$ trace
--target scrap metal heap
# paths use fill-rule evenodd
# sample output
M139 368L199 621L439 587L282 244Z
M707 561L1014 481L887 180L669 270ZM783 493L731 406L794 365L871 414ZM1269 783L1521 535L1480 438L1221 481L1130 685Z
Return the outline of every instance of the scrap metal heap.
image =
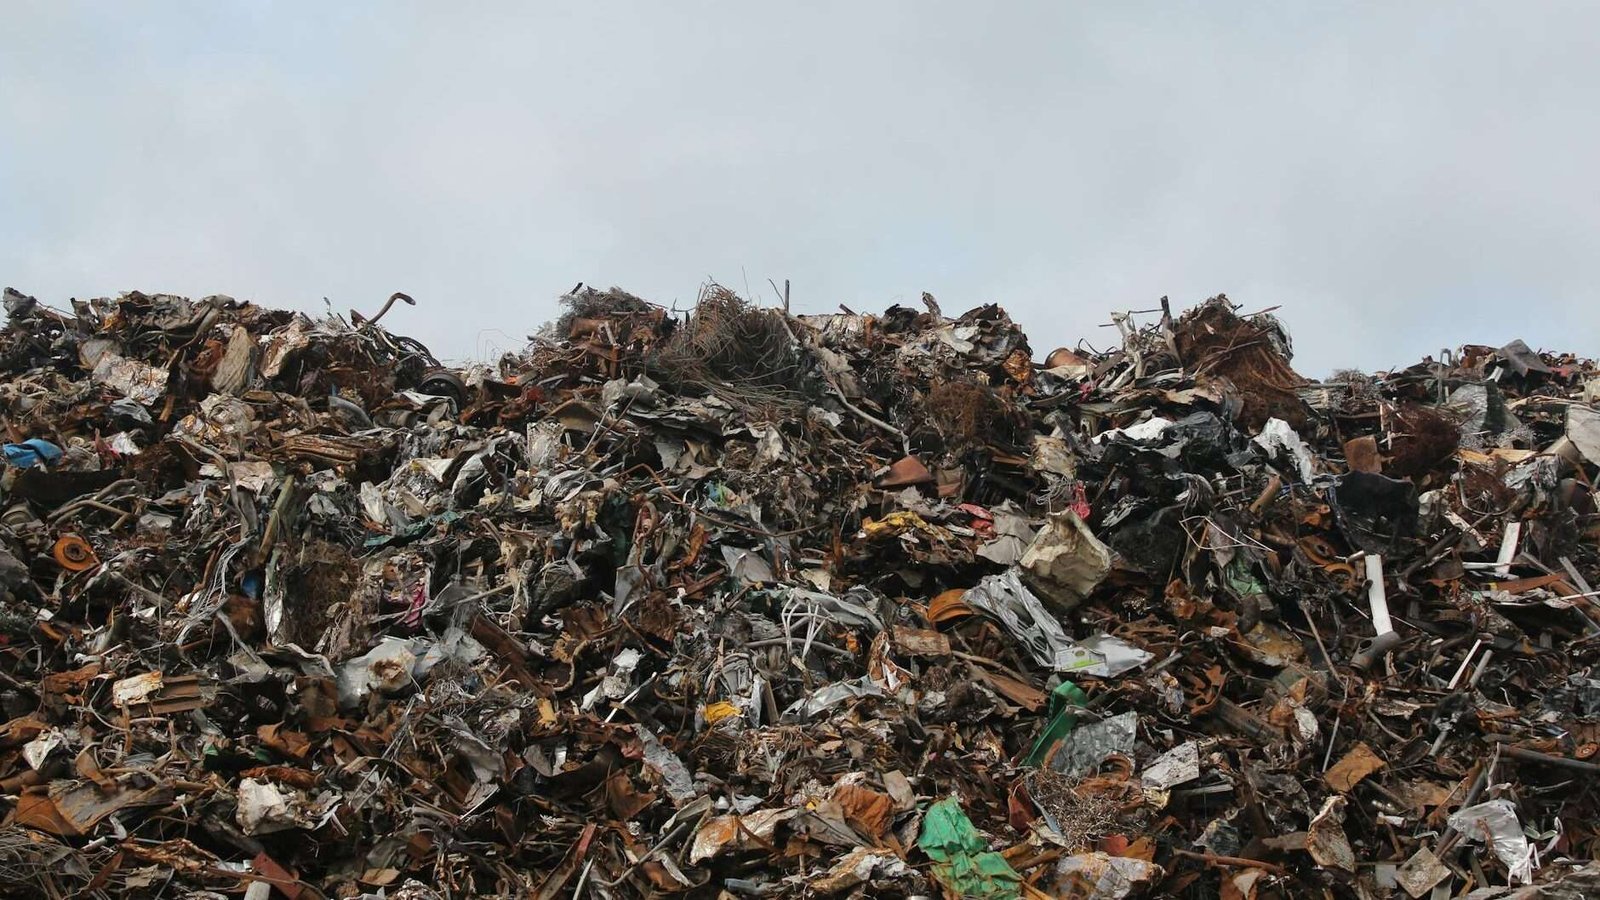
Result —
M576 290L547 332L494 366L445 369L423 347L355 314L317 319L231 300L132 293L55 310L7 288L0 346L0 415L6 428L0 524L0 869L8 895L62 897L870 897L1577 898L1600 892L1595 774L1600 771L1600 564L1594 486L1600 454L1600 366L1569 355L1475 346L1387 374L1309 383L1292 369L1289 336L1270 314L1243 315L1221 295L1186 311L1113 315L1119 346L1060 348L1041 362L1003 308L987 305L950 319L924 294L924 308L796 317L712 286L682 315L619 291Z

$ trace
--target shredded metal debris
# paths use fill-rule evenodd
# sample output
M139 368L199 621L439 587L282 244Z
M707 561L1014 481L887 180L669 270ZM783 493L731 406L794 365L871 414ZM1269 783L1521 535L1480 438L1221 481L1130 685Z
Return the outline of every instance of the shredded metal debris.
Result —
M947 318L933 300L876 314L790 315L710 285L686 314L619 292L576 288L558 322L494 364L446 368L420 343L386 330L406 309L315 319L232 300L132 293L55 309L8 288L0 344L0 806L0 892L13 896L214 898L717 897L1003 898L1582 897L1600 885L1594 787L1600 752L1599 364L1523 345L1467 347L1401 370L1312 382L1296 374L1283 324L1215 297L1186 312L1115 313L1120 346L1038 352L998 305Z

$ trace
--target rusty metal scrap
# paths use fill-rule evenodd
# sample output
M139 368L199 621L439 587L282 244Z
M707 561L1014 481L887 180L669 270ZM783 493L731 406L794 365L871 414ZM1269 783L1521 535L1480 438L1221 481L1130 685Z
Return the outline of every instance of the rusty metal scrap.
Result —
M132 293L55 309L8 288L0 344L0 417L7 442L0 508L0 896L315 898L634 897L1365 898L1590 896L1600 876L1594 773L1600 764L1600 507L1600 364L1510 341L1383 373L1314 381L1295 371L1287 328L1217 296L1186 311L1116 312L1114 347L1036 348L999 305L947 317L935 299L874 314L799 315L709 285L687 312L579 285L558 321L491 365L442 367L423 344L382 328L407 314L398 292L372 318L309 317L232 300Z

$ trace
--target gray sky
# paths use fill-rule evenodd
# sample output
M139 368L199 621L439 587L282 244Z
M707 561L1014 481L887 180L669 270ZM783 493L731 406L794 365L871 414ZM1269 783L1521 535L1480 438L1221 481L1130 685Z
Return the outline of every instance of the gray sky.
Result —
M799 310L876 309L932 291L948 311L999 301L1025 324L1039 353L1084 336L1104 346L1108 310L1146 307L1164 293L1185 306L1219 291L1252 309L1281 304L1305 373L1406 364L1445 345L1510 340L1597 356L1597 176L1600 5L1540 3L1241 4L721 3L86 3L8 0L0 33L0 280L54 303L128 289L236 296L275 306L371 310L394 289L420 299L385 322L455 359L507 350L555 312L555 297L579 281L687 304L708 277L740 290L790 278Z

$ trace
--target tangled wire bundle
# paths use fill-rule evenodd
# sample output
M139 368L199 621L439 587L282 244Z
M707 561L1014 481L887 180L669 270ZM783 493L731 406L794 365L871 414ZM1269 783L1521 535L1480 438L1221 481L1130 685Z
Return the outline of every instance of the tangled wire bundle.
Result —
M584 319L604 318L634 314L647 314L658 307L616 287L603 291L590 287L582 286L559 299L564 311L556 321L545 328L546 337L556 340L564 339L572 334L574 323Z
M1186 368L1194 372L1226 377L1242 392L1244 401L1242 419L1249 428L1260 429L1268 418L1281 418L1297 429L1304 426L1306 417L1296 390L1306 381L1293 370L1284 354L1289 349L1286 333L1274 319L1261 316L1242 318L1225 295L1219 295L1185 314L1175 326L1176 349Z
M954 452L992 444L1017 444L1021 411L1001 397L994 389L970 380L948 380L935 384L922 401L922 417L936 432L940 440Z
M91 881L92 871L84 853L39 833L16 827L0 828L0 880L7 884L38 891L37 896L50 897L83 896L83 888ZM105 896L96 890L90 896Z
M653 373L675 383L694 385L723 392L750 393L749 399L794 399L803 394L812 362L792 333L781 310L754 307L721 285L711 284L704 287L688 320L659 350L652 361Z

